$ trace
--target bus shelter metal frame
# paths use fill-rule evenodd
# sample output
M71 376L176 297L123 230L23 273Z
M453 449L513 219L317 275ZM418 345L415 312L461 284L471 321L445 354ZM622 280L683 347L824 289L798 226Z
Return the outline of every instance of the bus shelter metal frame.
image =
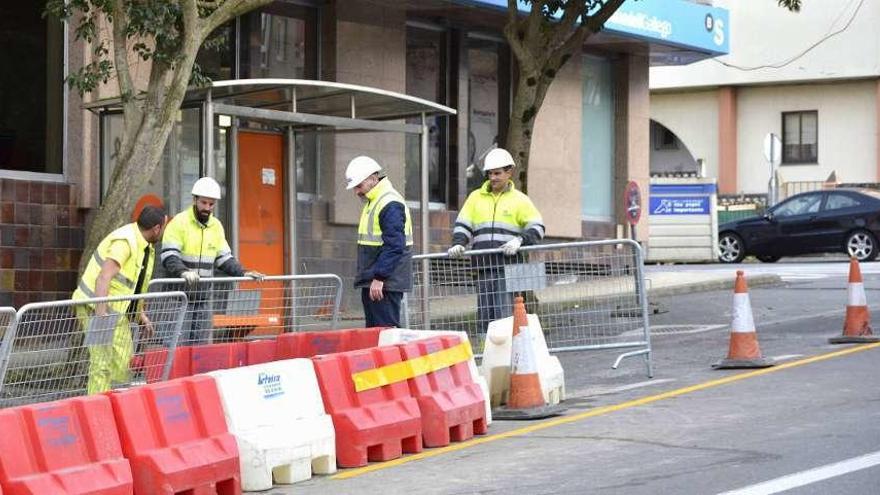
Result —
M364 86L327 81L295 79L240 79L213 82L209 87L189 89L184 100L185 105L200 104L202 109L202 158L207 175L216 176L216 166L213 157L215 114L268 123L285 129L286 145L285 174L288 178L287 183L285 216L290 226L287 234L289 274L297 275L296 239L297 188L295 132L389 132L419 135L420 139L420 240L423 255L429 253L429 145L428 116L456 116L455 109L426 100L395 92ZM230 182L237 185L238 172L237 126L233 125L229 141L231 145L229 156ZM238 194L232 194L230 205L232 245L238 247ZM86 108L99 112L121 109L121 99L113 98L86 104ZM236 99L243 100L258 94L270 94L272 98L249 105L236 103ZM303 110L304 105L316 109L326 108L325 112ZM419 117L420 123L408 123L402 120ZM340 110L339 101L345 102L345 108ZM424 259L424 267L426 271L428 260Z

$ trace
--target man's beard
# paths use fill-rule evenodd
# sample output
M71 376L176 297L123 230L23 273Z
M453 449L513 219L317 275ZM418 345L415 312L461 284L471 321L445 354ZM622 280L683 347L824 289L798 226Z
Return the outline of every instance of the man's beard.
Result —
M195 215L200 222L204 224L206 224L209 220L211 215L211 211L205 212L203 212L199 210L196 206L193 206L195 213Z

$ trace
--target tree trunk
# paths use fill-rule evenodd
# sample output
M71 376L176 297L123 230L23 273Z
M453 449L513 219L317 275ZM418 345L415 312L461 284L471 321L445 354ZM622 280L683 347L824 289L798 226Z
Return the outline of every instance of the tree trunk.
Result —
M516 174L520 189L526 194L528 190L528 171L534 124L539 110L546 95L547 90L552 80L544 77L537 73L527 73L520 71L515 91L506 141L506 148L514 158L517 164Z
M158 120L158 116L146 114L144 121L133 138L132 152L127 156L121 156L108 189L107 194L87 230L87 236L79 266L80 273L82 273L92 255L103 238L118 227L130 222L133 209L158 165L166 143L174 124L174 119Z

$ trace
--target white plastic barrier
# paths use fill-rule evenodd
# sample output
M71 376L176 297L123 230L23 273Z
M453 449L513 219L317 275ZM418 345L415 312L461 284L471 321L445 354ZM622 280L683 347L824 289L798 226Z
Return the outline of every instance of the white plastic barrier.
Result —
M273 477L278 484L288 484L309 479L312 473L327 474L336 472L335 433L330 416L326 414L312 363L309 359L292 359L208 373L217 381L229 431L236 437L240 455L242 490L247 491L267 490L273 488Z
M491 399L491 407L495 408L507 402L509 387L509 377L511 358L512 333L513 317L508 317L489 323L482 359L481 372L488 385ZM538 316L530 313L528 319L532 345L538 364L538 371L545 401L549 404L559 404L565 397L564 371L557 357L550 355Z
M396 328L391 328L380 331L378 345L380 346L411 342L417 340L438 336L455 335L462 339L462 342L469 342L466 332L446 331L434 331L416 330ZM469 361L469 367L472 378L480 387L483 393L485 404L487 425L492 423L491 407L489 401L489 387L484 377L480 374L473 357Z

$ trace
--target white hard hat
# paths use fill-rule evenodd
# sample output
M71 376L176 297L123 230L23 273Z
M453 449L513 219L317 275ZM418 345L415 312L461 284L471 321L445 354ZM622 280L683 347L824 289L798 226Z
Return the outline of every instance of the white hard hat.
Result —
M217 200L221 199L221 189L217 181L210 177L202 177L195 182L192 188L192 195L202 197L209 198Z
M508 151L502 148L495 148L488 152L484 159L483 171L486 172L490 170L502 168L509 166L516 166L513 158Z
M349 162L345 173L346 181L346 189L351 190L373 174L381 170L381 166L372 158L365 156L357 156Z

